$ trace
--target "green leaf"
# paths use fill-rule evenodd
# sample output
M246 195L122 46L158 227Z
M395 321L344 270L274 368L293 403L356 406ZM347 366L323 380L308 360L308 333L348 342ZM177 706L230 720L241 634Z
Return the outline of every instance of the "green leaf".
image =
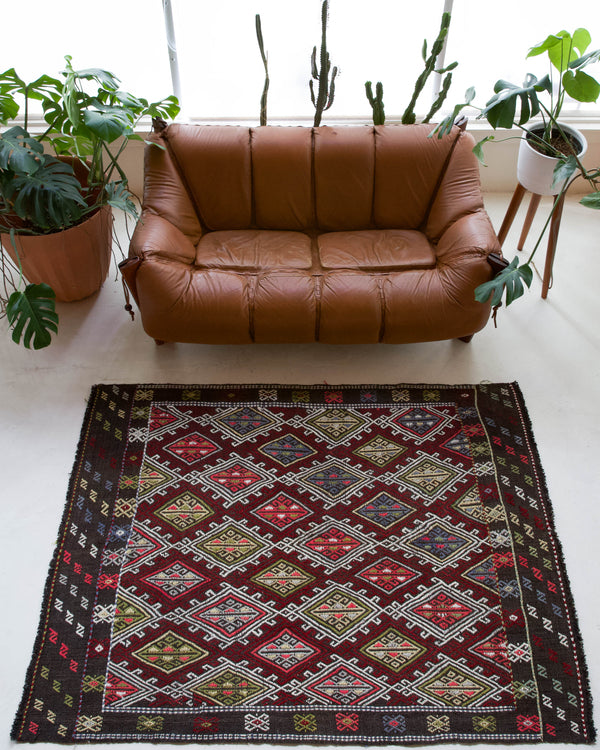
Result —
M140 116L149 116L153 118L170 119L174 119L180 111L180 107L177 97L172 95L157 102L146 104L146 107Z
M578 170L578 164L575 156L572 154L565 158L561 158L554 169L553 176L552 188L561 188L566 181Z
M600 93L600 83L595 79L581 70L577 70L574 74L572 70L567 70L564 74L562 80L565 91L572 98L580 102L596 102Z
M572 36L573 41L573 45L578 51L582 55L589 46L591 42L591 34L587 29L583 28L579 28L575 30Z
M491 295L491 303L494 308L501 304L503 294L506 293L506 305L509 305L524 294L524 283L530 288L533 277L532 269L527 263L522 266L518 266L519 259L515 257L508 266L501 271L494 279L478 286L475 291L475 299L483 303L488 302Z
M579 69L585 67L590 64L597 62L600 58L600 49L588 53L578 58L570 63L569 66L570 69Z
M463 109L471 104L476 95L476 91L474 87L469 87L465 93L465 102L456 105L451 113L439 123L435 127L428 135L429 139L436 134L440 140L444 135L449 134L458 116Z
M33 82L27 85L25 94L30 98L38 100L52 99L56 101L60 98L63 84L57 79L47 75L43 75Z
M32 347L37 350L48 346L51 342L51 332L57 333L58 327L58 316L55 310L55 295L52 289L46 284L30 284L22 291L17 290L10 295L6 308L8 322L13 327L12 340L17 344L22 343L27 349Z
M600 210L600 190L583 196L579 202L584 206L593 209Z
M539 80L535 76L528 74L522 86L518 86L502 79L497 81L494 87L495 94L486 104L482 114L493 128L502 128L511 129L516 120L516 111L517 103L520 102L519 125L524 125L531 117L535 117L540 111L538 92L551 90L551 82L548 75Z
M126 113L121 110L117 107L107 107L100 109L84 110L83 115L83 120L86 126L100 139L108 143L112 142L129 131L131 126L130 120Z
M0 124L6 125L8 121L14 119L18 114L19 110L19 106L13 96L8 93L0 92Z
M108 71L98 68L88 68L74 71L74 74L76 78L84 80L94 80L103 87L112 91L117 91L119 84L119 79L115 75Z
M138 212L131 193L123 182L112 182L107 185L105 191L107 204L123 211L136 220L138 217Z
M30 221L40 230L61 229L74 223L80 218L85 202L81 195L81 185L74 175L72 167L49 155L43 155L43 159L37 171L31 174L14 176L13 183L15 196L14 211L20 218Z
M487 136L481 140L474 146L472 150L474 154L478 160L483 166L487 166L484 158L483 147L486 143L495 139L495 136L491 135Z
M14 126L0 135L0 169L9 169L15 172L30 174L36 171L40 165L40 156L43 152L43 146L20 126Z

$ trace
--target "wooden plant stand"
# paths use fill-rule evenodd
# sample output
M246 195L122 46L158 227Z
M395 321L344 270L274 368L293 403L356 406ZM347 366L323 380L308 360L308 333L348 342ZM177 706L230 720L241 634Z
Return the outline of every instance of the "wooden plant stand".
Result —
M564 192L553 214L551 221L543 276L541 297L545 299L547 297L551 282L553 266L565 197ZM518 182L515 190L498 233L498 238L501 246L502 246L527 190ZM517 247L518 251L522 250L541 200L541 195L532 193L529 205Z

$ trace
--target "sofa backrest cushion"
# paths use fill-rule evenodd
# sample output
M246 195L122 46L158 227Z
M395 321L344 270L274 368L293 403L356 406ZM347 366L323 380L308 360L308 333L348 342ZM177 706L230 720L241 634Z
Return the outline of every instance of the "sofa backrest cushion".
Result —
M369 229L416 229L425 227L457 143L463 134L457 129L443 139L429 138L430 125L397 126L295 127L267 127L251 129L237 126L201 126L172 124L156 140L164 142L180 181L180 187L194 206L204 231L253 228L320 232ZM478 179L476 160L469 152L466 162L474 180ZM159 179L154 175L153 183L158 190Z

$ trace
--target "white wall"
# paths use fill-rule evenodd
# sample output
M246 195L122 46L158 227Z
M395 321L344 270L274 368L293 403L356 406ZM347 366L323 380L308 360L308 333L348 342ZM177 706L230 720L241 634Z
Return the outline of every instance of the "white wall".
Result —
M468 129L477 141L488 135L494 134L499 142L489 143L485 146L486 167L481 167L480 171L483 190L487 192L513 192L516 182L516 164L518 148L518 131L511 133L504 131L494 132L475 123ZM123 155L122 163L129 178L132 189L137 195L142 196L143 176L143 142L131 142ZM600 127L578 122L569 122L582 132L588 141L588 150L583 163L587 166L600 165ZM580 179L571 188L572 193L589 193L587 183ZM514 134L514 139L500 141ZM334 121L324 121L324 124L334 124ZM255 126L257 122L250 122L248 126Z

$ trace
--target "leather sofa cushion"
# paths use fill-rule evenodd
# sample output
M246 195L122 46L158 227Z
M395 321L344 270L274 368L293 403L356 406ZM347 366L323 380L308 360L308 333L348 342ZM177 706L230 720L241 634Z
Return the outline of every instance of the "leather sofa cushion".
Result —
M364 230L366 231L335 232L318 235L318 246L322 266L326 269L350 269L355 268L382 272L396 270L433 268L436 264L436 258L432 247L424 234L415 230Z
M240 271L256 271L274 269L310 269L312 263L310 236L299 232L259 230L229 230L212 232L202 237L197 247L195 265L206 268L233 269Z

